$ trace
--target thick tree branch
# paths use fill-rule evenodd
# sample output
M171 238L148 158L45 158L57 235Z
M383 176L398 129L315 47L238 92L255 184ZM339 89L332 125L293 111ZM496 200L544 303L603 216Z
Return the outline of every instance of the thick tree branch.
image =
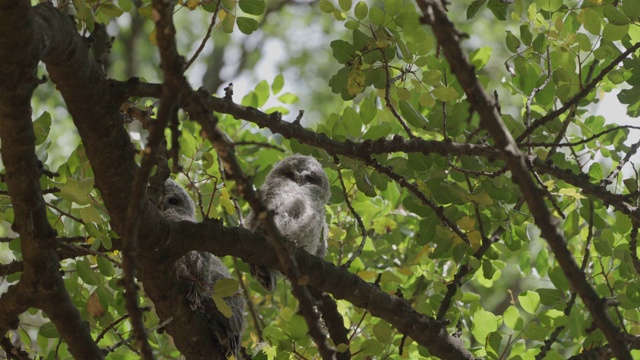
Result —
M386 293L374 284L366 282L356 275L343 268L327 262L301 249L295 249L293 254L300 270L305 276L310 286L331 294L336 299L342 299L367 310L374 316L384 319L397 328L400 332L409 336L418 343L428 349L432 355L445 359L474 359L473 355L465 349L462 341L449 335L445 326L433 318L416 312L406 300ZM283 270L270 243L264 237L242 228L226 228L218 221L211 220L196 224L182 222L171 225L172 238L173 244L164 244L157 250L164 253L170 253L172 257L190 250L206 251L221 256L236 256L246 261Z
M558 225L559 221L552 216L544 202L543 195L535 183L528 171L524 155L518 148L511 134L504 124L491 99L485 92L475 74L474 68L462 48L455 28L448 18L443 5L439 0L418 0L418 5L424 14L424 18L431 26L452 70L465 92L469 101L480 116L482 126L487 129L503 154L503 158L511 172L513 180L521 190L537 225L541 230L542 236L547 241L564 273L589 310L595 322L607 339L615 355L622 360L632 360L631 356L621 332L608 316L605 301L597 295L578 266L567 246L561 230ZM521 138L527 137L524 133Z
M123 83L117 83L104 79L99 69L93 61L68 16L53 8L42 6L37 8L48 21L47 27L40 30L53 37L49 40L50 49L44 58L49 74L62 94L83 142L95 176L96 186L100 191L110 215L112 228L120 234L124 234L125 220L131 194L131 181L135 176L137 166L134 160L135 151L125 130L119 109L127 91L134 87L141 87L136 79ZM162 320L175 317L166 327L176 346L187 359L210 359L221 353L209 326L191 310L185 298L186 285L176 279L172 265L178 258L172 253L157 252L157 243L167 243L171 236L168 226L154 207L145 200L138 235L138 251L136 255L139 264L138 279L145 285L145 293L154 303L156 312Z
M14 228L20 233L23 262L23 271L19 286L6 294L9 310L4 310L0 319L0 336L4 336L6 325L11 325L18 313L11 311L22 310L27 306L39 307L47 314L67 343L74 357L86 359L102 359L103 355L94 342L79 313L71 301L59 272L59 260L55 251L55 232L48 223L45 204L40 185L40 177L44 173L35 153L35 136L31 119L30 103L33 91L39 82L36 76L36 70L41 56L49 51L47 33L52 30L47 26L46 10L52 7L42 6L32 9L28 1L1 1L0 6L0 99L0 135L2 147L2 158L6 171L5 181L8 187L15 216ZM11 300L27 300L21 304L10 304Z

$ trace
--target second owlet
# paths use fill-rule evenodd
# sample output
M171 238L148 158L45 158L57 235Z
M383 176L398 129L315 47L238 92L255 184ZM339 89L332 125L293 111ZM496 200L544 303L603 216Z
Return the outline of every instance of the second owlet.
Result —
M223 300L232 308L232 318L227 318L218 310L212 298L213 285L220 279L232 277L228 270L219 258L207 252L191 251L175 263L176 274L179 278L187 283L188 287L187 299L192 310L198 313L208 323L227 357L234 355L237 360L242 333L245 325L243 311L244 311L245 301L239 292ZM195 204L184 188L171 179L167 179L159 201L159 207L164 217L170 220L196 222L195 213Z
M264 183L260 189L260 197L266 207L274 213L274 221L282 235L297 246L304 248L307 252L323 258L326 253L328 228L325 217L325 205L331 196L328 178L322 166L315 158L298 154L286 158L276 164L267 176ZM269 291L275 290L278 271L264 266L249 264L253 277L257 279L262 286ZM261 221L252 210L246 219L247 228L254 231L261 231Z

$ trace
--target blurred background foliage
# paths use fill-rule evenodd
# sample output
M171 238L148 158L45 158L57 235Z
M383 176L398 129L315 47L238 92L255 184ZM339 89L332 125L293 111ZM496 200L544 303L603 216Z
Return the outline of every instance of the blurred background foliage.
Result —
M330 223L328 262L344 265L364 238L356 218L362 219L367 235L363 250L349 268L367 281L378 281L382 290L405 297L418 312L435 317L454 275L465 265L471 269L445 316L452 332L460 332L466 347L478 357L493 359L532 359L555 330L562 327L547 359L560 359L606 343L601 331L595 330L581 300L573 305L570 286L536 227L502 161L491 157L404 153L374 155L375 162L409 182L415 192L376 169L344 156L335 159L325 151L285 138L228 115L219 114L220 126L234 142L241 163L259 187L274 163L291 153L313 154L326 168L333 194L327 209ZM301 124L338 141L360 141L411 134L424 139L486 145L492 144L441 53L430 28L419 23L420 14L413 0L355 1L223 0L220 12L213 14L218 1L188 1L178 4L175 13L178 48L188 61L200 45L213 18L216 22L201 54L186 72L194 88L203 87L217 97L233 82L235 101L268 112L279 111L290 122L304 109ZM455 1L448 5L449 17L469 38L463 43L487 92L496 91L505 123L516 137L534 121L571 99L624 50L640 42L640 4L634 0L514 0ZM109 216L93 183L93 173L62 100L51 81L38 87L33 104L39 158L60 176L42 180L43 189L60 189L47 195L50 221L61 236L85 236L93 255L61 262L68 291L102 347L113 347L110 359L138 358L132 344L119 344L130 335L119 278L121 274L119 252L110 251L117 236L109 229ZM615 119L593 114L593 108L607 91L623 89L618 97L630 116L640 115L640 66L637 52L599 80L598 87L565 112L520 141L525 151L598 184L621 164L626 165L606 189L638 200L636 168L632 165L637 141L626 142L633 128L616 126ZM640 282L630 254L631 219L551 174L539 174L540 183L548 190L570 248L579 264L587 252L584 271L600 296L619 301L609 314L631 336L639 333ZM108 77L120 80L135 76L149 82L162 82L149 1L75 1L53 3L74 15L79 32L92 37L94 55ZM276 293L268 294L249 276L248 266L240 259L223 259L246 288L250 304L243 344L255 359L312 359L318 354L288 288L282 281ZM198 203L198 218L222 218L227 226L239 226L249 209L221 173L216 152L200 136L198 126L181 113L180 170L175 176ZM337 302L351 335L349 347L355 359L429 358L429 351L399 334L390 324L343 300ZM38 311L23 315L16 334L25 349L46 359L70 357L55 329ZM150 336L158 358L173 359L179 356L168 335L155 332ZM12 211L8 196L0 195L1 236L11 237ZM18 240L0 243L0 264L21 258ZM147 132L135 121L127 125L134 143L142 149ZM499 239L479 258L472 256L495 233ZM150 330L159 324L156 313L147 310L145 321ZM156 99L132 99L139 108L153 109ZM1 279L0 292L20 277L17 272ZM560 148L552 143L576 143L603 132L590 141ZM143 306L154 306L141 295ZM416 190L435 206L420 199Z

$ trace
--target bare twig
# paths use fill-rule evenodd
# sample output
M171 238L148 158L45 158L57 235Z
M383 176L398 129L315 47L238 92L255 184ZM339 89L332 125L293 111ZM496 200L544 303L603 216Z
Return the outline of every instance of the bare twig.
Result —
M109 331L128 318L129 318L129 314L125 314L115 320L102 330L100 334L96 337L95 342L96 344L100 342L100 341ZM146 312L151 310L151 306L147 306L140 308L141 311Z
M213 27L215 26L221 2L221 0L217 0L216 8L212 16L210 24L208 28L205 36L202 40L198 48L194 54L191 58L183 67L183 72L187 70L190 67L200 54L204 48L207 42L211 35Z
M640 147L640 142L637 142L630 146L630 150L626 153L625 157L621 160L616 168L604 179L600 183L601 186L606 186L612 183L614 178L617 176L625 164L628 163L632 156L636 154L636 153Z
M393 115L398 121L405 131L410 138L414 138L415 136L402 117L397 111L392 102L390 94L391 92L390 88L392 84L390 74L389 66L387 58L385 53L383 49L379 49L382 57L385 70L386 77L385 96L385 103ZM372 33L375 38L375 33L372 32Z
M367 233L366 229L362 220L358 213L356 212L351 203L346 186L344 182L340 168L339 159L334 155L334 162L337 167L338 178L340 183L343 190L343 195L347 206L350 211L356 220L361 231L362 239L357 249L352 255L342 266L349 268L350 266L357 257L359 257L363 250L365 243L366 243Z

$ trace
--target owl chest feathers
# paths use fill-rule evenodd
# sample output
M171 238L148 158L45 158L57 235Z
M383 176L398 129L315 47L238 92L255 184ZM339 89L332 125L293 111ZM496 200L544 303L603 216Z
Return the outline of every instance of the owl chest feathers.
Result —
M303 247L306 251L319 256L324 253L324 246L326 231L325 211L324 202L320 201L314 201L314 197L312 191L305 186L301 186L290 181L281 183L282 186L271 187L267 189L263 189L262 197L264 203L268 209L274 211L274 222L282 234L289 240L295 243L297 247Z

